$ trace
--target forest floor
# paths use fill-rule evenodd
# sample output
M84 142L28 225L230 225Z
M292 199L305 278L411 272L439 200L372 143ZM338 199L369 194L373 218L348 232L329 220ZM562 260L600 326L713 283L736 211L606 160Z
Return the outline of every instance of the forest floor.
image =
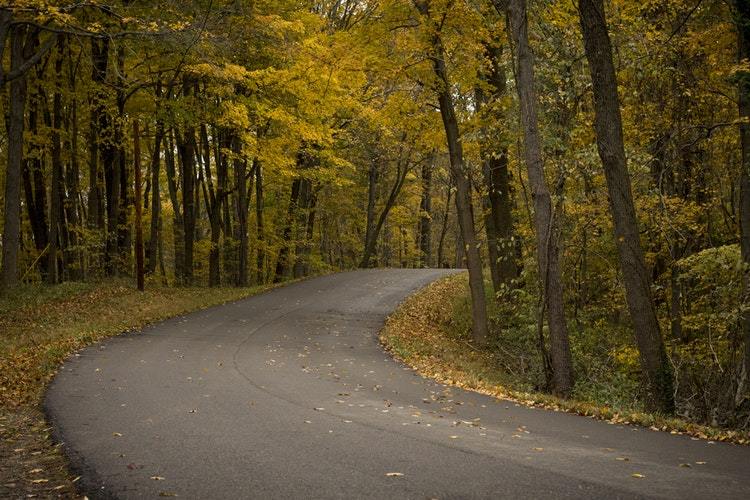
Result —
M124 281L109 281L105 283L68 283L56 286L22 286L10 296L0 296L0 498L76 498L75 478L70 476L65 457L59 446L53 443L41 406L45 388L63 361L78 350L102 339L158 321L259 293L271 287L225 288L166 287L149 283L145 292L140 292Z
M688 435L695 439L731 442L737 444L750 444L750 433L707 426L677 418L648 413L634 405L622 404L611 405L595 397L563 400L533 389L532 374L519 374L515 367L517 354L497 348L482 348L472 343L466 325L470 320L470 310L466 306L468 299L467 275L460 274L432 283L405 301L389 318L380 336L381 342L390 353L425 376L441 382L524 405L579 414L621 425L635 424L659 431ZM506 331L502 335L513 335Z

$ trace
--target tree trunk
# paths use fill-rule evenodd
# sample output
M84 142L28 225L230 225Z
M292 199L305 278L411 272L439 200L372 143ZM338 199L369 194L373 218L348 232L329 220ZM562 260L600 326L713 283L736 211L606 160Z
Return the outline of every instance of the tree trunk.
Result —
M51 177L49 223L49 234L48 238L50 247L48 257L48 283L53 284L58 282L62 273L58 272L58 254L60 237L65 222L63 209L65 194L63 175L63 167L61 153L61 139L60 132L63 128L62 117L62 97L60 88L62 81L64 39L59 36L55 63L56 87L53 97L53 105L51 135L51 163L52 173Z
M745 120L740 125L740 135L741 157L739 215L741 256L744 266L743 290L742 301L743 309L741 322L745 348L744 357L744 366L745 380L750 378L750 122L750 72L740 72L738 76L739 110L739 117ZM738 36L738 60L744 61L750 58L750 0L736 0L736 17Z
M296 213L302 184L302 178L295 178L292 184L289 206L288 207L286 221L282 234L282 240L277 261L273 282L278 283L287 278L290 270L290 258L289 254L292 232L294 221L294 214Z
M450 209L452 194L452 186L449 184L446 191L446 201L442 219L441 229L438 241L437 262L438 267L443 268L447 268L450 266L444 258L445 239L447 234L450 213Z
M432 267L432 174L433 167L432 163L425 163L422 167L422 189L420 205L419 233L420 251L420 267L427 268Z
M377 253L377 242L381 231L393 206L395 205L404 183L409 170L409 158L402 158L401 155L404 151L400 151L397 166L396 178L390 191L384 207L378 218L377 223L370 230L369 237L366 237L366 244L359 267L364 268L374 267L377 262L373 262L373 258ZM368 212L370 209L370 202L368 198ZM375 212L373 201L373 217ZM390 265L386 262L386 266Z
M156 270L158 259L158 251L160 234L161 208L160 174L161 156L161 145L164 138L164 124L161 120L157 120L154 141L154 147L151 159L151 215L148 250L147 273L154 274Z
M175 158L174 153L175 147L173 138L174 132L171 130L167 137L165 153L165 167L167 175L167 179L169 195L173 210L174 269L174 274L176 282L182 284L185 273L185 251L184 220L178 195Z
M81 229L80 225L82 217L81 213L79 179L80 175L78 159L78 130L77 101L74 95L70 104L70 122L67 128L68 132L65 146L70 152L70 161L65 170L65 183L68 195L65 201L65 213L68 231L68 244L65 250L66 269L67 279L78 280L84 278L84 253L78 248ZM72 84L71 89L74 93L74 88Z
M184 258L183 279L184 285L191 285L193 281L193 253L196 224L196 211L197 205L195 199L196 192L195 185L195 130L187 123L182 135L177 137L177 146L181 167L183 219L184 227L183 235L184 243ZM185 97L189 97L191 92L191 86L188 80L184 80L183 91Z
M366 213L366 222L364 246L363 256L360 267L368 267L371 265L373 249L375 247L373 235L375 231L375 226L377 194L377 185L379 176L379 172L378 168L379 164L377 158L372 158L368 172L368 199Z
M561 274L559 264L559 251L557 243L556 225L551 196L544 173L540 136L538 126L536 94L534 88L533 55L528 42L526 4L526 0L511 0L508 4L510 27L516 50L517 67L516 84L519 97L524 135L524 147L525 159L534 205L534 220L536 233L538 270L542 300L542 306L540 312L540 327L542 323L542 315L546 312L550 341L550 353L552 370L551 389L555 394L565 397L569 395L573 385L573 372L568 333L565 315Z
M142 181L141 174L140 151L140 134L138 120L133 120L133 146L134 168L134 196L135 218L135 269L137 289L142 292L145 286L144 279L145 272L144 267L143 231L142 224L142 210L141 187Z
M236 214L237 218L236 233L236 238L238 242L237 275L237 285L243 287L247 286L249 282L248 271L248 254L249 250L248 231L248 210L250 191L247 186L247 162L244 158L240 158L241 146L240 137L234 136L232 142L232 149L235 156L234 163L235 186L236 198ZM252 176L255 172L251 172L250 185L252 189Z
M614 221L615 237L630 315L634 325L635 338L640 354L641 367L649 393L647 400L650 407L668 414L674 411L673 377L667 356L652 297L650 276L647 271L639 234L638 225L624 149L624 143L616 75L612 58L612 50L606 22L603 0L580 0L579 5L580 20L593 87L595 115L595 125L599 155L603 165L609 194L610 208Z
M261 284L265 283L265 239L263 213L264 204L262 164L256 158L255 162L255 172L256 180L255 184L256 194L256 236L257 234L256 250L257 254L256 261L257 266L256 273L257 284Z
M431 36L433 69L438 81L436 90L448 145L451 173L456 189L456 203L458 220L466 250L472 305L472 329L474 340L481 344L487 341L488 327L482 265L474 227L470 172L464 162L462 145L445 61L446 57L438 26L431 23L428 28L437 30ZM430 19L430 6L428 0L415 0L415 5L426 21Z
M27 87L26 77L22 76L10 82L10 95L9 104L7 162L6 179L4 201L4 221L2 255L2 289L6 290L16 285L18 281L18 254L20 247L21 221L21 184L23 156L24 113L26 101ZM25 27L17 26L12 29L11 36L11 71L18 69L23 63L23 43Z
M47 193L43 167L43 154L41 149L38 145L31 143L29 157L24 160L23 175L25 203L29 220L31 226L33 239L37 251L41 257L49 250L48 230L46 210L47 206ZM30 97L29 110L29 133L35 137L38 133L38 125L40 104L44 99L39 87L36 94ZM48 266L48 258L38 259L40 273L43 280L47 282Z
M91 78L94 85L94 89L91 99L91 110L89 128L89 182L88 205L88 226L93 229L105 230L103 189L104 179L99 164L99 150L100 142L99 133L105 131L99 127L106 126L104 102L106 98L106 93L101 87L107 76L108 61L109 39L106 38L100 41L92 38L90 42L92 58L92 74Z

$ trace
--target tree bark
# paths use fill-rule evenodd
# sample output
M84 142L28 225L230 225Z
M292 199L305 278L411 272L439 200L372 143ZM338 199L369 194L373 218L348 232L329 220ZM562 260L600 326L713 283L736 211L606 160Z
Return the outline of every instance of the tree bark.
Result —
M9 103L7 164L4 203L4 221L2 255L2 272L1 281L2 288L6 290L18 284L18 254L20 247L21 221L21 183L23 156L24 113L26 101L27 87L26 76L22 75L10 82L10 96ZM18 70L24 62L23 53L23 43L25 28L17 25L11 32L11 71Z
M447 72L445 50L440 36L439 27L430 20L430 5L429 0L414 0L415 5L425 19L430 21L428 29L435 31L430 35L431 57L434 73L437 79L436 91L448 145L451 173L456 189L456 205L459 224L466 251L472 304L472 331L474 340L481 344L487 341L488 329L486 305L482 266L474 226L470 173L464 162L462 145L451 92L451 87Z
M156 125L153 150L151 160L151 216L149 236L148 257L146 272L149 274L154 274L156 270L158 259L158 251L160 234L161 206L160 172L161 158L161 145L164 139L164 124L161 120L157 120Z
M419 235L420 247L420 267L427 268L432 266L432 182L432 174L433 166L431 162L422 165L422 190L420 204Z
M62 97L60 88L62 77L64 39L59 36L55 63L56 87L53 96L53 105L51 135L51 164L52 170L50 191L49 232L48 238L50 247L48 257L48 283L53 284L59 281L61 274L58 269L58 258L59 242L65 223L63 208L65 195L63 176L63 167L61 153L61 137L60 132L63 128L62 117Z
M165 153L165 167L167 175L167 182L169 195L173 210L173 232L174 254L174 270L175 282L182 284L185 273L185 251L184 220L178 194L175 158L175 147L173 137L175 131L171 130L167 137Z
M641 366L648 392L647 402L651 408L669 414L674 412L673 377L656 314L651 289L651 280L647 270L639 234L638 225L626 160L616 74L612 58L612 50L606 22L603 0L580 0L579 5L580 22L593 86L597 146L605 174L609 196L610 208L614 221L615 237L630 315L633 322L636 342L639 350Z
M513 287L513 281L517 276L517 269L513 239L512 202L508 166L508 149L499 133L486 130L481 146L483 174L487 195L484 200L485 220L487 235L488 252L490 259L489 266L495 292L500 293ZM502 47L494 42L487 45L485 52L491 68L484 78L490 89L490 95L485 97L482 91L477 92L477 105L480 110L487 104L495 103L506 95L506 76L502 61ZM502 121L504 117L490 111L487 117L490 123Z
M738 75L739 113L740 118L744 119L739 128L740 134L741 158L739 210L740 241L741 257L744 265L743 290L742 300L743 310L741 320L742 329L744 340L744 380L750 379L750 122L750 72L743 72ZM736 19L738 35L738 60L747 61L750 56L750 0L736 0Z
M377 242L381 231L393 206L395 205L404 183L409 170L409 158L402 158L403 150L402 150L397 161L397 166L396 177L384 205L383 209L379 215L376 224L369 229L369 236L366 236L365 246L362 259L359 265L360 268L367 268L376 266L376 262L373 262L373 258L377 253ZM375 212L374 201L372 203L372 214L374 217ZM368 211L371 210L369 195L368 197ZM371 222L369 220L370 215L368 213L368 226ZM375 178L380 176L376 173ZM375 190L371 186L370 190Z
M261 284L265 283L265 244L264 221L263 216L264 200L262 164L257 159L254 161L255 167L255 172L256 180L255 184L256 194L256 254L256 263L257 267L256 272L256 276L257 284Z
M144 250L143 243L142 210L141 188L142 181L141 174L140 151L140 134L138 120L133 120L133 145L134 167L134 191L135 223L135 258L136 264L135 269L137 289L142 292L145 287L144 276L145 272L144 267Z
M538 271L543 304L540 311L540 327L542 323L541 316L546 312L550 340L551 374L551 389L555 394L565 397L569 395L574 383L572 362L567 325L565 315L561 273L559 263L559 249L557 244L556 225L551 196L544 173L540 135L538 127L537 108L537 100L534 88L533 55L528 42L526 0L509 0L508 7L511 33L516 51L516 85L519 98L524 136L524 153L534 206L534 221L536 234Z
M237 285L242 287L247 286L249 282L248 271L248 254L249 250L248 231L248 209L250 193L251 189L248 189L247 178L247 162L244 158L240 158L241 148L240 138L236 135L232 141L232 149L235 156L234 163L235 186L236 198L236 214L237 220L236 231L236 235L238 242L237 275ZM252 188L252 176L255 173L251 171L250 188Z

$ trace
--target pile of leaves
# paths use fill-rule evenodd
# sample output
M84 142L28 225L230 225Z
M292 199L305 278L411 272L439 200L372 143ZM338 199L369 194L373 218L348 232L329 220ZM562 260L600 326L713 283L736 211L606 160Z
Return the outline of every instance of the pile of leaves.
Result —
M557 411L565 411L624 425L633 424L647 427L651 430L690 435L696 438L750 445L750 433L703 425L685 420L645 412L630 398L621 398L616 406L603 404L594 397L584 399L591 391L581 390L571 399L563 400L537 390L536 381L539 375L532 362L526 362L529 368L525 373L519 373L518 364L525 363L510 352L501 352L496 341L484 346L473 345L463 326L469 322L461 306L468 298L467 275L457 275L433 283L407 300L389 318L380 336L381 342L390 353L425 376L446 384L526 405ZM623 390L610 388L615 393ZM616 371L612 378L617 378Z

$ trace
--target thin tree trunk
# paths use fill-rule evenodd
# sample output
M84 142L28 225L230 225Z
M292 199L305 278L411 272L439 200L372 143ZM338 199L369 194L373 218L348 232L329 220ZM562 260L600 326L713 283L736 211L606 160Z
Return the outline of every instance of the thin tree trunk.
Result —
M420 204L419 235L420 243L420 267L427 268L432 266L432 182L432 174L433 164L430 162L422 165L422 190Z
M360 268L367 268L372 267L376 264L373 259L377 252L377 244L378 238L383 227L391 210L395 205L404 183L409 170L409 160L408 155L405 159L400 156L397 162L397 167L396 178L390 191L384 207L378 217L377 223L371 230L365 246L362 259L359 265Z
M185 273L185 255L184 220L178 195L175 158L174 152L175 148L173 137L174 132L171 129L167 139L165 154L165 167L167 175L167 179L169 195L173 210L174 269L174 275L177 283L182 284Z
M368 199L366 213L366 222L364 246L364 254L361 262L366 265L359 267L367 267L371 264L373 247L374 249L373 237L375 226L377 194L377 185L379 176L379 172L378 168L379 164L377 158L372 158L368 171Z
M262 164L256 158L255 162L255 172L256 180L255 184L256 192L256 235L257 233L256 251L257 255L256 260L257 267L256 272L257 280L257 284L261 284L265 283L265 238L263 212L264 204Z
M534 219L537 243L538 272L542 297L542 305L540 312L540 327L545 310L549 330L551 366L553 371L550 382L554 393L564 397L568 396L573 386L573 371L567 326L564 310L563 292L557 241L555 216L549 189L545 178L541 147L541 140L538 127L536 94L534 88L533 55L528 43L526 4L526 0L510 0L508 6L511 34L515 45L517 64L516 85L519 97L524 135L524 153L534 206Z
M513 281L517 276L517 269L513 239L512 195L510 185L510 175L508 169L508 148L499 134L493 134L486 138L483 147L483 174L487 195L485 201L487 235L493 286L496 293L513 288ZM502 61L502 45L491 44L487 46L486 52L490 65L490 70L486 77L491 91L490 100L496 102L506 96L506 75ZM503 116L491 116L490 120L501 121ZM479 104L483 104L482 95L478 100Z
M135 255L136 267L135 265L137 289L142 292L145 286L144 279L144 257L143 238L142 215L141 183L142 183L141 173L140 152L140 136L138 120L133 120L133 145L134 167L134 186L135 226Z
M244 158L240 158L241 146L240 138L236 135L232 141L232 149L235 156L234 163L235 186L236 196L236 214L237 218L236 235L238 241L237 276L237 285L242 287L247 286L249 282L248 271L248 254L249 250L248 229L248 209L250 193L252 188L252 176L256 173L251 171L250 178L250 189L248 189L247 178L247 162ZM257 164L252 166L257 169Z
M738 74L739 115L744 121L740 123L740 141L742 162L740 176L739 216L741 256L744 266L743 293L741 302L743 307L741 323L744 340L744 375L743 382L750 377L750 123L750 72L742 72ZM738 60L744 61L750 58L750 0L736 0L736 19L738 35ZM738 393L743 392L741 387Z
M464 162L462 145L451 92L451 87L448 77L445 58L446 57L438 26L430 22L428 29L436 30L431 36L433 70L438 80L437 95L448 144L451 172L456 188L456 203L458 220L466 250L472 305L472 331L474 340L481 344L487 341L488 329L486 305L482 266L474 225L470 173ZM415 5L426 21L430 19L430 4L428 0L414 0Z
M151 160L151 215L148 250L147 273L151 274L155 273L158 259L158 251L160 235L161 215L161 200L160 177L161 153L161 145L164 138L164 125L161 120L157 120L154 141L154 147Z
M286 222L282 234L282 242L277 261L273 282L278 283L287 278L290 268L290 239L292 235L292 231L294 222L294 214L296 213L302 184L302 178L295 178L292 185L287 213Z
M611 210L614 221L615 237L630 315L633 322L635 338L640 354L641 367L649 393L647 400L650 407L669 414L674 412L673 377L656 314L651 291L651 280L647 270L639 234L638 225L625 154L622 124L616 76L612 58L612 50L606 22L603 0L580 0L579 5L580 20L593 87L597 144L607 183Z
M21 184L23 156L24 113L26 101L27 87L26 76L21 76L10 82L10 96L9 103L7 164L4 201L4 221L2 255L2 289L6 290L16 285L18 281L18 254L20 247L21 225ZM21 26L15 26L11 32L11 71L18 70L23 63L23 41L26 28Z
M193 253L196 225L196 213L198 206L195 199L197 191L195 187L195 130L187 124L182 136L177 138L178 153L182 170L182 200L184 229L183 233L184 245L184 258L183 281L185 285L191 285L193 281ZM183 87L184 97L189 97L191 93L191 85L186 78Z
M450 207L452 196L452 187L449 183L447 190L445 207L443 214L440 234L438 242L437 261L438 267L445 268L450 267L444 257L445 238L447 234L450 212Z
M62 96L59 87L55 89L53 97L52 129L51 134L51 165L52 169L50 195L49 228L49 234L48 238L50 247L48 257L48 283L53 284L58 282L62 273L58 273L58 253L59 247L58 243L60 234L65 221L63 209L65 194L63 176L63 167L61 155L61 140L60 131L63 127L62 118ZM57 54L55 63L56 85L60 86L62 82L62 75L64 40L61 36L57 45Z

